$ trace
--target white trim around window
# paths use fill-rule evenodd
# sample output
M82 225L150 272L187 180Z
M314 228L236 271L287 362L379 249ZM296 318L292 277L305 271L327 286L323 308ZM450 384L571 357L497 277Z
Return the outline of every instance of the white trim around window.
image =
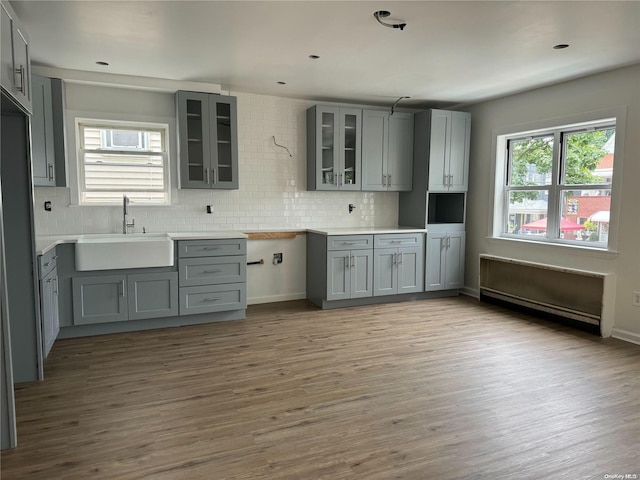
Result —
M493 132L492 149L495 154L495 161L492 167L492 175L494 206L490 222L490 237L511 240L610 251L616 251L620 204L620 180L622 176L626 107L598 111L497 129ZM565 161L567 140L571 134L607 128L615 128L615 162L613 175L595 182L567 182ZM568 195L575 195L574 191L579 191L581 196L610 195L609 221L604 229L598 226L596 239L594 232L589 238L580 230L580 235L563 233L560 227L570 225L563 217L569 209L576 209ZM533 142L537 139L550 145L548 156L552 161L552 168L540 175L536 171L519 174L527 176L526 181L510 177L509 146L512 152L517 143ZM541 211L526 217L513 214L526 202L530 202L526 206L528 212L536 212L536 204ZM584 224L586 220L582 218L575 221ZM521 224L528 225L530 229L523 229Z
M123 195L127 195L133 204L146 205L170 205L170 184L169 125L165 123L138 122L75 117L76 145L77 195L78 205L121 205Z

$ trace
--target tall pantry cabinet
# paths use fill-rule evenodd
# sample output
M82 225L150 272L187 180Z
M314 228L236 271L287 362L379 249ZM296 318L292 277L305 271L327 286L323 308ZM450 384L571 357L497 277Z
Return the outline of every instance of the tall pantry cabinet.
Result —
M440 110L429 110L415 114L413 182L413 191L401 193L399 199L399 225L409 227L426 228L425 291L453 290L461 288L464 284L465 220L466 212L466 195L468 182L470 131L470 113Z

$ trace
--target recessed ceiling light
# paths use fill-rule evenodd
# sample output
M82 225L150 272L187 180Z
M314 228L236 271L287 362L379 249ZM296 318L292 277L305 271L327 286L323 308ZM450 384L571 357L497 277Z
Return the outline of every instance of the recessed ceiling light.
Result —
M553 49L565 49L569 47L571 45L567 44L558 44L554 46Z
M104 61L98 61L94 63L98 64L96 65L105 66L109 66L109 63Z
M277 84L282 85L286 85L286 82L282 81L278 81Z
M308 58L312 59L316 60L314 59L319 59L320 57L320 56L313 54L312 54L308 56Z

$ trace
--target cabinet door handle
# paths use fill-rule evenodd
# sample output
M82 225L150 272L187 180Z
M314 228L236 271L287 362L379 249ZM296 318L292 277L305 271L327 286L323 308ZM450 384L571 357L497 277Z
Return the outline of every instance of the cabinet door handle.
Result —
M49 180L53 180L54 178L53 164L49 163L48 165L49 173Z
M382 186L386 186L387 184L387 176L388 175L384 174L382 176Z
M15 82L15 75L14 78L14 83L17 83L16 87L18 91L22 93L22 94L26 94L25 89L25 67L24 65L20 65L20 67L15 69L15 74L20 76L20 81L19 83Z
M387 186L391 186L391 175L390 173L387 177Z
M350 256L346 256L345 259L345 269L347 269L351 267L350 262Z
M209 169L207 168L205 169L205 173L206 181L207 185L210 185L210 178Z
M122 280L120 284L119 283L120 296L124 297L125 295L125 280Z
M217 178L216 169L211 168L212 176L212 185L215 185L217 182Z
M354 268L356 263L355 258L355 256L353 256L352 255L351 260L350 268Z
M341 172L338 176L338 186L339 186L343 185L343 181L342 179L343 175Z
M397 263L400 264L402 264L403 260L403 254L401 251L398 255L398 259Z
M58 277L54 277L54 295L58 296Z

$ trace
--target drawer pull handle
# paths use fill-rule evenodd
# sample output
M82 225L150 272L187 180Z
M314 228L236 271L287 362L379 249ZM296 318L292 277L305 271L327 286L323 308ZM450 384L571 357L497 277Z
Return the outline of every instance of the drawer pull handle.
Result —
M206 247L202 247L203 250L216 250L220 248L221 247L215 246L208 246Z
M222 271L218 269L215 270L205 270L201 273L206 274L214 274L219 273Z
M202 300L202 304L203 303L215 302L220 300L220 298L214 298L210 297Z

